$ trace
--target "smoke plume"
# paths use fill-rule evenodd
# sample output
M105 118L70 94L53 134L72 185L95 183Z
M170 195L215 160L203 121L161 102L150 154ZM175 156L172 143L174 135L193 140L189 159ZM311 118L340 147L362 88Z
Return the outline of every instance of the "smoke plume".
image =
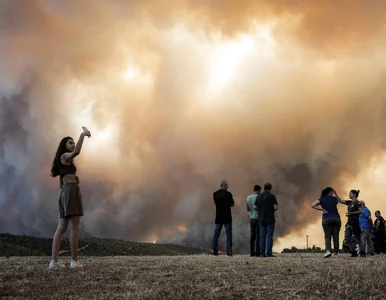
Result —
M85 215L82 219L82 234L140 241L160 240L177 242L187 246L210 247L214 218L213 194L222 179L227 179L236 202L233 212L235 251L248 250L248 217L245 207L245 198L256 184L272 183L280 208L277 214L276 237L283 237L300 230L320 217L308 207L326 185L332 185L345 196L347 186L384 153L386 146L384 131L386 124L386 80L385 3L376 1L290 1L210 1L195 0L171 1L132 1L94 0L87 1L5 0L0 3L0 130L2 142L0 149L0 232L52 236L56 226L59 182L48 175L59 140L68 135L77 140L83 126L88 126L93 136L85 141L81 155L76 159L84 198ZM365 199L369 208L386 210L386 206L373 199ZM369 186L351 187L365 191Z

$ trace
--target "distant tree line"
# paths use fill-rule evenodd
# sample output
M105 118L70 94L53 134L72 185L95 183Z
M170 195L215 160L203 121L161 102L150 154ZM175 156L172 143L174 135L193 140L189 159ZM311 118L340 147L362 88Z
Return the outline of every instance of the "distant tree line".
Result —
M294 246L293 246L290 248L284 248L281 253L321 253L325 251L320 248L322 247L317 247L314 245L310 248L298 248Z

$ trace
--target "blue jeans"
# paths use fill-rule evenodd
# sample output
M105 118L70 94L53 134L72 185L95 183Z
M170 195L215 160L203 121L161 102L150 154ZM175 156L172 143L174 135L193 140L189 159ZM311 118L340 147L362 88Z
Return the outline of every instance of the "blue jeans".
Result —
M215 224L215 228L212 243L213 255L218 255L218 239L221 233L221 232L223 225L225 226L226 234L227 240L226 238L227 244L226 249L227 255L232 255L232 224Z
M260 256L263 257L268 257L272 256L273 238L274 231L275 227L275 223L271 223L273 224L260 224Z

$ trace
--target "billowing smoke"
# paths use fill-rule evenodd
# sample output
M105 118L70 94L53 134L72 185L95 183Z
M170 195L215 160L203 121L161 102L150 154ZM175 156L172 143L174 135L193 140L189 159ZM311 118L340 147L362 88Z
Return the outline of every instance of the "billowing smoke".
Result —
M91 1L5 0L0 2L0 129L2 144L0 151L0 232L6 232L50 236L55 231L59 182L49 177L50 165L60 139L68 134L77 139L83 124L91 130L93 137L85 142L81 155L76 159L84 197L85 215L82 220L82 234L145 241L160 239L197 247L209 247L213 229L214 211L212 196L221 179L227 179L237 203L233 211L235 250L245 251L248 246L248 220L244 200L255 184L272 183L280 205L277 215L277 238L299 230L320 217L308 208L324 186L344 187L385 150L386 103L384 86L386 66L385 22L381 15L385 8L384 2L336 1L275 1L275 5L268 1L217 1L185 0L179 4L155 1ZM377 199L367 199L369 206Z

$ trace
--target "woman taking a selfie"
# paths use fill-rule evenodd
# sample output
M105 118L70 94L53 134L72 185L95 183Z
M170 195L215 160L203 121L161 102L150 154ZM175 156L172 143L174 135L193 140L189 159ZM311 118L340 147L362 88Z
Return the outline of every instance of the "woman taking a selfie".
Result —
M83 216L83 210L82 195L79 186L79 177L76 175L77 169L74 163L73 159L80 154L85 135L86 137L92 137L90 132L83 126L83 130L76 144L71 137L66 137L61 140L52 163L51 174L52 177L60 176L60 186L61 190L59 198L59 216L58 225L53 239L52 250L52 259L49 265L49 269L64 268L64 264L58 260L60 245L63 235L66 231L69 224L70 226L70 242L72 258L70 264L70 268L83 268L82 264L78 260L79 224L81 215Z

